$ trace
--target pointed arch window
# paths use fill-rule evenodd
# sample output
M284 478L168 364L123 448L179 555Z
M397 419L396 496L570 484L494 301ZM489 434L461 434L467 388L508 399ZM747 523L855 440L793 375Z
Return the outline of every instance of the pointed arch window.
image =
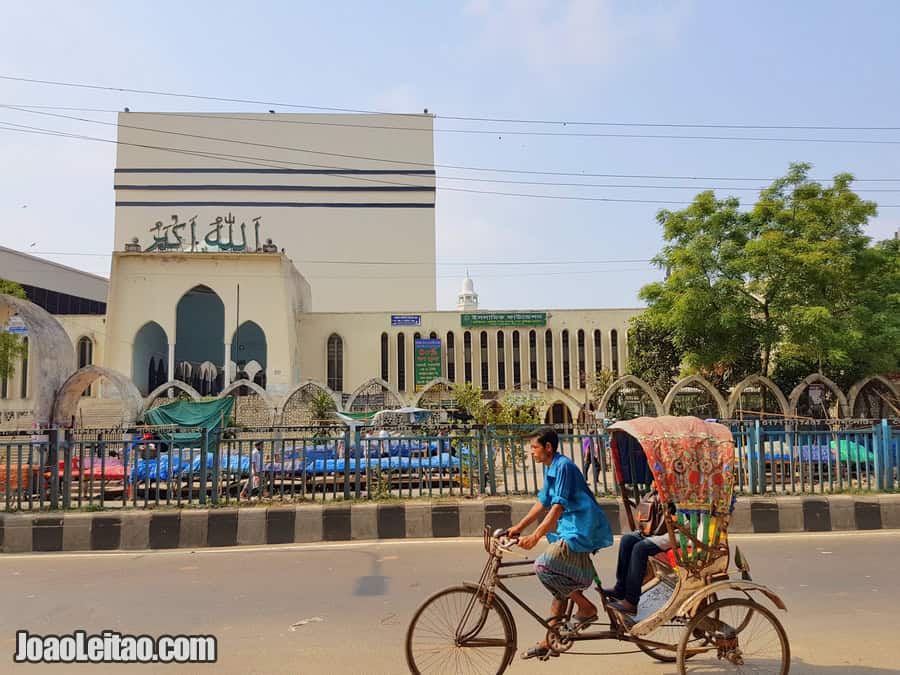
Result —
M537 349L536 330L530 330L529 335L529 369L530 389L537 389L538 385L537 354Z
M498 390L506 390L505 356L505 339L503 331L498 331L496 338L497 342L497 360L498 382Z
M577 355L578 377L578 387L583 389L586 385L586 360L585 353L586 349L585 344L585 333L583 329L579 329L577 333Z
M603 370L602 361L602 334L599 329L595 329L593 334L594 348L594 373L598 374Z
M615 377L619 377L619 365L618 342L618 334L616 329L610 330L611 358L611 365L612 371Z
M567 390L571 388L570 365L570 351L569 330L563 330L562 335L562 374L563 388Z
M381 336L380 349L381 371L381 379L386 382L389 381L390 374L389 369L389 338L387 333L382 333Z
M405 391L406 383L405 354L405 336L403 332L397 334L397 369L398 375L397 390L402 392Z
M330 389L335 392L343 392L343 341L341 337L333 333L328 339L327 346L327 384Z
M464 334L464 381L468 384L472 383L472 340L470 331L466 331Z
M521 386L521 354L520 335L519 331L513 331L512 338L513 377L513 381L512 385L514 389L519 389Z
M480 335L480 348L481 382L481 389L485 391L489 390L489 372L488 349L488 337L487 332L482 331Z
M554 387L553 338L552 331L548 329L545 334L545 352L546 374L546 382L548 387Z
M447 377L450 382L455 382L456 371L455 368L455 340L454 333L451 331L447 333L446 339L447 347L446 349L447 353Z

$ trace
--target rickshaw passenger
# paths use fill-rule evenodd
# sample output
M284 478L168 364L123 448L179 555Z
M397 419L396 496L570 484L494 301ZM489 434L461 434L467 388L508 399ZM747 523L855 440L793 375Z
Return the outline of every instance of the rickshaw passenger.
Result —
M603 511L588 488L582 473L571 460L558 452L559 442L557 433L551 428L539 430L530 439L530 450L535 461L545 466L544 486L538 495L538 501L524 518L508 531L511 536L517 536L546 510L546 515L532 534L519 538L519 545L526 550L533 548L545 534L551 545L536 559L534 567L539 580L553 594L550 617L559 617L564 614L567 599L571 598L577 607L574 619L576 629L584 627L597 619L597 607L582 594L593 580L594 570L590 557L591 553L612 545L613 540L612 531ZM544 641L527 651L522 658L540 657L548 653L549 647Z
M653 491L642 499L638 507L638 530L621 536L620 542L615 587L610 589L604 589L605 593L616 600L611 606L629 614L636 614L649 558L672 547L664 517L665 510L660 501L657 492Z

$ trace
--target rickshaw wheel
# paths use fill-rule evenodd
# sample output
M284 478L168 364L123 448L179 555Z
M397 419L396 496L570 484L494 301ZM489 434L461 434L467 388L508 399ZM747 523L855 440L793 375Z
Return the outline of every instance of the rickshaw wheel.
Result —
M658 661L664 663L673 663L677 661L677 647L681 640L686 623L675 624L670 621L642 637L657 642L672 644L675 649L669 650L650 646L639 642L635 643L641 651ZM700 609L717 601L717 596L713 593L702 601ZM706 636L698 631L695 637L700 645L705 644ZM689 653L686 658L690 658L695 654ZM692 648L696 643L691 643Z
M688 624L679 644L677 658L679 672L683 675L687 673L687 659L699 670L712 668L721 671L743 672L745 667L753 672L787 675L790 667L790 647L784 628L769 609L749 598L726 598L700 608ZM698 635L704 636L704 646L697 646Z

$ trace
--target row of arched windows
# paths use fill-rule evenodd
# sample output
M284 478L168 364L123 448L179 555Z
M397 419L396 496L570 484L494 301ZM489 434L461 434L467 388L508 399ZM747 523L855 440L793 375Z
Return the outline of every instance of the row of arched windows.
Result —
M523 364L523 334L518 330L511 331L511 373L507 373L507 334L501 330L495 333L496 352L492 363L489 346L491 341L488 331L477 332L478 372L473 374L473 331L463 331L462 355L457 348L456 335L452 330L443 337L444 375L452 382L474 383L484 390L537 389L539 384L566 389L586 387L589 376L600 372L604 367L602 330L593 330L593 363L588 363L587 338L585 330L579 328L573 341L567 328L560 333L561 363L555 365L555 336L551 329L543 330L544 373L546 380L539 380L538 331L533 329L527 333L527 364ZM402 331L395 336L396 380L392 382L401 393L408 388L406 336ZM329 338L328 385L335 391L341 391L342 387L337 388L332 384L343 384L342 359L333 356L333 341L338 354L342 344L340 336L333 335ZM385 331L380 338L380 378L391 383L391 338ZM609 331L611 358L610 368L615 376L619 376L618 330ZM461 355L462 377L458 377L457 362ZM422 335L417 332L412 338L419 339ZM491 383L492 365L495 381ZM438 338L433 331L429 337ZM523 378L523 367L528 368Z

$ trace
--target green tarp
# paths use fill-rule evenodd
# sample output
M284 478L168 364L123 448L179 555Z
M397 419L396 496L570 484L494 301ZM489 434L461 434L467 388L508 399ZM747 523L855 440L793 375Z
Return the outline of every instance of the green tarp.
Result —
M144 413L144 419L148 424L156 426L173 426L185 428L204 428L211 432L217 432L229 418L233 407L233 397L227 397L222 399L200 402L181 400L151 409ZM164 433L160 434L180 446L191 444L197 444L201 438L201 433Z

